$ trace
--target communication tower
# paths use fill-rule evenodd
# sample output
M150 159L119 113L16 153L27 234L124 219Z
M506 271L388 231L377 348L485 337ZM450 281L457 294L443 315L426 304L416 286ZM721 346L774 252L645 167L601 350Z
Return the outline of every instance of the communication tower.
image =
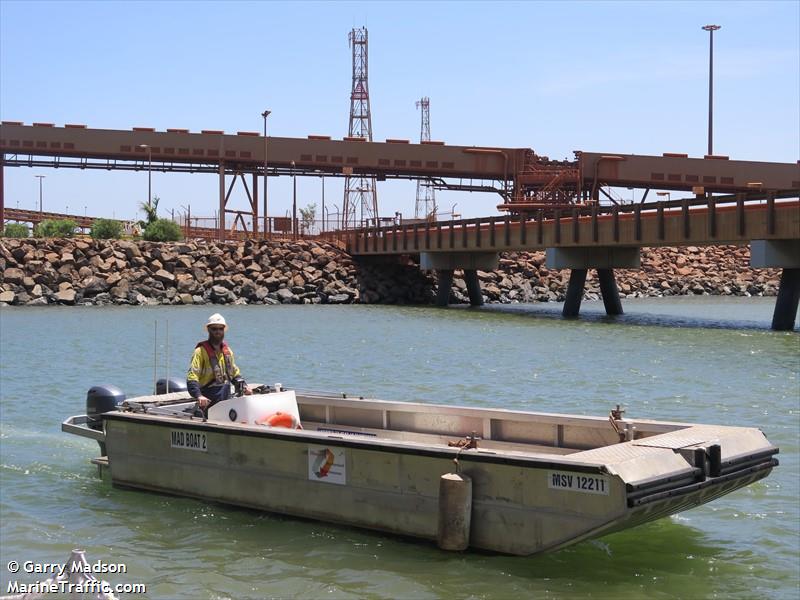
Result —
M366 27L352 29L349 35L349 43L352 53L352 82L348 136L372 141L372 128L368 84L368 33ZM343 229L353 228L365 225L377 224L378 214L376 178L348 174L345 180L342 223Z
M421 179L417 181L415 212L415 219L435 219L437 208L435 200L435 190L430 181ZM421 119L420 142L431 141L430 126L430 98L424 97L416 102L416 107L421 110Z

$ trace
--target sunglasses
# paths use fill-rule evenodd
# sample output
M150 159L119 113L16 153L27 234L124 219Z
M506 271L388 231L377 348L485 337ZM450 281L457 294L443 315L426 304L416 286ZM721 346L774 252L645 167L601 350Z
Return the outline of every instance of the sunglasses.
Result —
M213 327L208 327L208 330L211 331L224 331L224 327L218 326L211 326Z

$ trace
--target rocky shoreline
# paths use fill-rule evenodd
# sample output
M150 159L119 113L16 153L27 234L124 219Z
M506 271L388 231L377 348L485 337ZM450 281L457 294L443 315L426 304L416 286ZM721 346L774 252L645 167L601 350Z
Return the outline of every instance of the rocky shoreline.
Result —
M114 240L105 241L62 238L21 240L3 237L0 241L0 305L30 306L45 305L100 305L285 304L431 304L436 297L436 277L411 262L391 264L355 260L334 244L308 240L225 243L196 241L161 243ZM622 297L645 297L681 295L775 296L781 275L778 269L750 269L748 246L714 246L702 247L643 249L641 270L618 270L617 281ZM563 301L570 270L547 270L543 252L501 253L498 270L478 273L487 303ZM468 303L465 281L456 272L450 297L453 303ZM595 272L589 271L584 298L591 300L601 297Z

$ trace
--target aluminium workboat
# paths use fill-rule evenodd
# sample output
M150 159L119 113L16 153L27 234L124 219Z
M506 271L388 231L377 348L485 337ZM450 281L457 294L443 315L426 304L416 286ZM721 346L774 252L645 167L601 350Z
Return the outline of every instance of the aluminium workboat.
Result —
M441 476L456 471L470 480L466 537L468 547L520 556L557 549L695 507L761 479L777 465L777 450L759 429L631 419L618 407L605 418L375 400L262 386L255 395L231 398L210 408L207 419L194 415L194 401L183 391L113 401L111 406L65 420L62 430L100 441L103 456L92 461L109 471L113 485L178 495L436 541L442 526ZM266 414L294 414L301 428L270 426Z

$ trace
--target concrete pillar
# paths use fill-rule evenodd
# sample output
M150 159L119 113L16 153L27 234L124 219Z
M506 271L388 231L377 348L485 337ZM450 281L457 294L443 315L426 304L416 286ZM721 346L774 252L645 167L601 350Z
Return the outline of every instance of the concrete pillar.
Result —
M613 269L604 269L598 268L597 271L601 293L605 309L607 315L612 316L623 314L623 311Z
M796 268L784 268L781 277L779 290L774 310L772 324L772 329L778 331L793 331L800 301L800 269Z
M443 307L448 307L454 271L451 269L438 269L437 272L438 284L436 305Z
M567 317L578 317L582 300L585 282L588 269L572 269L571 272L564 305L562 312L562 316Z
M420 252L420 265L421 269L426 270L455 269L492 271L498 267L498 254L495 252Z
M750 263L752 268L783 268L781 280L772 320L772 329L780 331L790 331L794 329L800 298L800 240L752 240L751 245L751 252Z
M479 281L476 270L472 269L467 269L463 271L464 278L466 285L471 306L483 306L483 298Z
M582 247L567 248L546 248L546 264L548 269L572 269L562 315L566 317L578 317L588 268L593 268L597 270L603 300L607 315L618 315L623 313L622 307L613 272L613 268L640 269L640 247Z

